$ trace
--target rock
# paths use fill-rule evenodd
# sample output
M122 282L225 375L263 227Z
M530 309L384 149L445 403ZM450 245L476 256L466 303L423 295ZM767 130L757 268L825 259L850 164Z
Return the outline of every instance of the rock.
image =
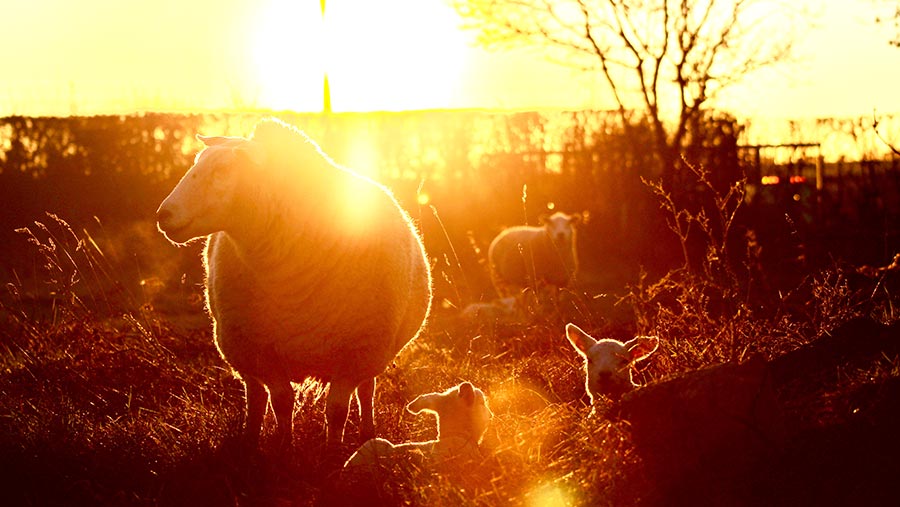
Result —
M837 327L829 333L825 333L818 339L771 361L770 370L774 383L779 386L794 379L807 377L811 374L831 370L837 367L870 361L884 353L895 354L900 353L900 328L897 324L886 326L866 317L857 317Z
M664 505L744 505L881 504L900 495L900 485L894 480L900 472L900 440L894 436L900 420L900 378L893 376L848 382L840 372L871 368L875 363L900 356L900 324L886 326L867 318L855 318L812 342L769 362L757 357L747 362L722 364L683 374L628 393L609 414L630 422L633 442L646 467L649 481L659 487L653 499Z
M784 446L786 434L782 411L763 359L756 358L742 364L730 363L717 365L696 371L631 392L624 397L614 414L630 422L633 440L637 450L646 465L651 482L658 484L665 503L719 503L752 502L752 494L760 464L771 460Z

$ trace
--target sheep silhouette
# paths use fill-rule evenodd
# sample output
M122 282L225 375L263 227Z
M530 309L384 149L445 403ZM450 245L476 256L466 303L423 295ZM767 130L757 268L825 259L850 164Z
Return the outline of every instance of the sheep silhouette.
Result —
M359 402L362 439L374 437L373 401L376 377L421 330L429 312L432 296L430 271L422 241L410 218L386 187L336 164L305 134L285 123L270 118L259 123L250 139L197 136L206 145L185 175L157 210L158 228L176 245L208 236L204 257L207 307L212 318L214 340L222 357L245 383L246 401L245 436L256 445L269 399L276 418L279 440L291 440L295 394L292 384L310 378L330 384L326 400L326 433L329 444L340 443L353 392Z

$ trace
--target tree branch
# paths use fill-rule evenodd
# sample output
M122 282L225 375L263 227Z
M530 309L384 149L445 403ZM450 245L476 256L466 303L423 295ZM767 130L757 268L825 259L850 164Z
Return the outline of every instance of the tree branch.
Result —
M882 141L894 154L900 156L900 150L887 141L878 130L879 123L876 115L873 110L873 118L872 127L878 139Z

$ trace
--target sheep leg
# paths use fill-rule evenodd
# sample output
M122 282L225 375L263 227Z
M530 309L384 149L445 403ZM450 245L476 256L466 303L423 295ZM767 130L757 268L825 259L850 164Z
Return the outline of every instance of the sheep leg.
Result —
M376 385L376 379L373 377L361 383L356 389L356 396L358 404L360 416L360 433L361 441L364 442L375 437L374 419L374 396Z
M349 401L356 387L344 381L333 381L330 386L326 401L326 438L327 444L332 446L339 444L343 441L344 426L349 412Z
M290 382L274 383L268 385L277 424L277 436L279 445L290 444L292 435L293 419L293 414L295 395L293 388Z
M268 401L268 393L262 383L255 379L250 377L244 378L246 402L245 425L245 437L249 444L254 445L258 444L262 424Z

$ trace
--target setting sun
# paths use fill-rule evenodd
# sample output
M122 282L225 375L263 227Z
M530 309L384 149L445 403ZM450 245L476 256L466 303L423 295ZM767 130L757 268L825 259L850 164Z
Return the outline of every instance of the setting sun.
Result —
M323 19L318 3L283 0L272 0L261 9L255 28L252 54L261 104L274 109L314 110L322 107L323 79L327 72L335 108L343 111L420 109L451 104L460 87L458 82L464 62L466 47L465 34L458 29L454 13L445 4L407 0L387 7L381 3L329 2Z
M150 3L44 0L40 2L11 2L0 21L0 27L9 40L28 41L25 49L8 52L0 94L0 115L82 115L155 111L269 110L322 111L325 74L329 80L334 112L393 110L477 108L482 109L608 109L616 107L606 84L595 74L550 61L539 47L517 51L489 51L475 44L476 33L462 29L464 22L446 0L393 0L387 1L327 0L324 19L320 2L309 0L198 0L187 3L176 0L160 0ZM785 72L767 72L720 95L719 105L740 116L809 117L868 114L874 108L889 112L896 102L892 85L896 80L896 49L889 45L883 30L872 29L870 20L875 14L845 0L823 6L819 25L800 41L798 63Z
M314 110L322 105L322 84L327 52L322 50L324 34L321 15L317 4L313 2L300 2L288 0L272 0L261 9L254 30L251 54L260 103L274 109Z

